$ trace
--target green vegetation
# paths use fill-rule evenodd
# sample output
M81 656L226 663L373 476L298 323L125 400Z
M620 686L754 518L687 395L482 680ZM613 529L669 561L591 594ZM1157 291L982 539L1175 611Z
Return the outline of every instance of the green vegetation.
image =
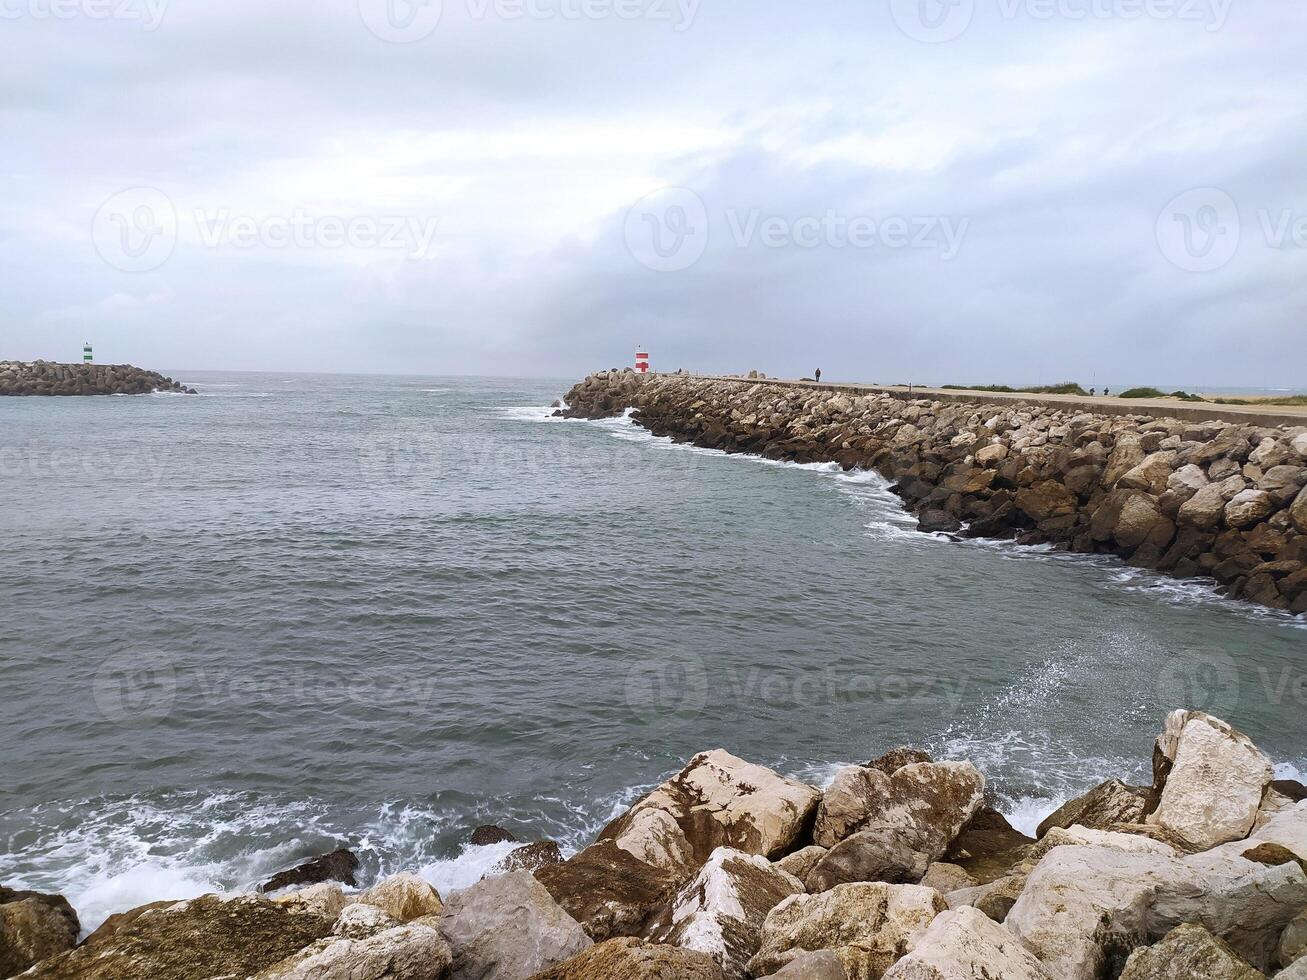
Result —
M1162 399L1171 398L1191 402L1204 402L1207 400L1200 396L1188 393L1182 390L1177 390L1168 394L1152 387L1136 387L1120 393L1119 398L1147 398Z
M1295 395L1293 396L1285 396L1265 398L1246 399L1236 398L1213 398L1214 403L1232 405L1250 405L1254 406L1263 405L1271 406L1276 405L1302 406L1307 405L1307 395Z
M1019 388L1003 385L943 385L941 389L950 390L964 390L1009 393L1036 394L1062 394L1084 396L1090 394L1078 384L1073 382L1067 382L1055 385L1037 386Z

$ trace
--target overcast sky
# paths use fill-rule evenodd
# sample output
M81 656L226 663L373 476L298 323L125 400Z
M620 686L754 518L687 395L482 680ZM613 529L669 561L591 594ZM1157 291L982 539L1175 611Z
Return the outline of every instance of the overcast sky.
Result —
M649 348L656 368L805 374L872 381L1307 386L1307 4L1288 0L426 0L0 0L0 356L73 360L90 339L99 359L165 369L256 369L568 376L629 360L637 342Z

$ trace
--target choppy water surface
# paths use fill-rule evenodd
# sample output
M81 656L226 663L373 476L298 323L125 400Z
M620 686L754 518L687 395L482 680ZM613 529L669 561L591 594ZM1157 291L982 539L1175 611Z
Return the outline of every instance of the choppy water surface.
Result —
M178 373L202 395L0 400L0 458L5 544L1 551L0 882L66 892L92 926L107 913L146 901L242 886L297 858L344 843L361 852L367 872L418 866L442 888L471 883L503 850L462 851L467 830L487 820L576 847L616 810L702 749L717 747L819 783L841 762L864 760L905 742L980 764L1014 819L1027 828L1069 794L1110 775L1141 776L1164 711L1183 705L1209 708L1245 729L1293 775L1307 757L1307 632L1303 624L1104 560L917 535L878 476L723 456L654 439L625 420L560 422L545 409L568 382Z

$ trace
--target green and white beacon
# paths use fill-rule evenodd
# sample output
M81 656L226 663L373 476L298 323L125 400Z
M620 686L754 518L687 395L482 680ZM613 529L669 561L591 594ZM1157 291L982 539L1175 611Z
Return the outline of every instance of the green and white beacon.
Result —
M84 344L83 351L83 361L85 364L89 364L93 362L93 354L92 345L88 342Z

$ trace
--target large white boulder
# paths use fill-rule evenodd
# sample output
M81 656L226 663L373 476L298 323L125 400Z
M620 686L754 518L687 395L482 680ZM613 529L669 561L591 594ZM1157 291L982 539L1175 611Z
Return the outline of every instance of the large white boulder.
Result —
M520 871L487 878L448 897L438 923L454 952L454 980L522 980L562 962L593 945L577 921L564 912L530 872Z
M1168 759L1173 760L1156 810L1146 820L1177 835L1196 850L1205 850L1226 842L1245 838L1252 831L1261 801L1274 773L1270 760L1247 737L1223 721L1200 712L1177 711L1169 716L1157 748Z
M448 980L451 974L452 959L450 949L438 930L424 925L407 925L389 929L361 939L337 938L320 940L256 975L255 980Z
M841 885L816 895L796 895L782 901L768 915L763 925L760 949L747 966L756 977L773 974L806 951L835 950L851 980L880 977L886 969L912 949L936 916L948 907L936 890L918 885L899 885L866 882Z
M884 973L884 980L1046 980L1051 979L1036 957L1030 953L1012 933L975 908L964 907L957 910L940 913L917 942L916 947Z
M1200 925L1184 924L1171 931L1162 941L1153 946L1137 949L1130 956L1119 980L1265 980L1264 974L1253 968L1225 943Z
M742 980L747 975L746 964L759 948L761 929L768 913L781 901L792 895L805 893L802 882L762 857L727 848L718 848L695 877L678 892L672 907L671 926L663 940L669 944L710 954L727 977Z
M656 788L601 832L600 839L612 839L618 847L649 864L677 873L688 873L722 846L775 859L791 850L810 820L821 795L817 789L717 749L696 755L678 775Z
M424 879L412 872L403 872L384 878L358 895L355 901L379 908L402 924L425 915L438 915L443 910L440 896L434 887Z

